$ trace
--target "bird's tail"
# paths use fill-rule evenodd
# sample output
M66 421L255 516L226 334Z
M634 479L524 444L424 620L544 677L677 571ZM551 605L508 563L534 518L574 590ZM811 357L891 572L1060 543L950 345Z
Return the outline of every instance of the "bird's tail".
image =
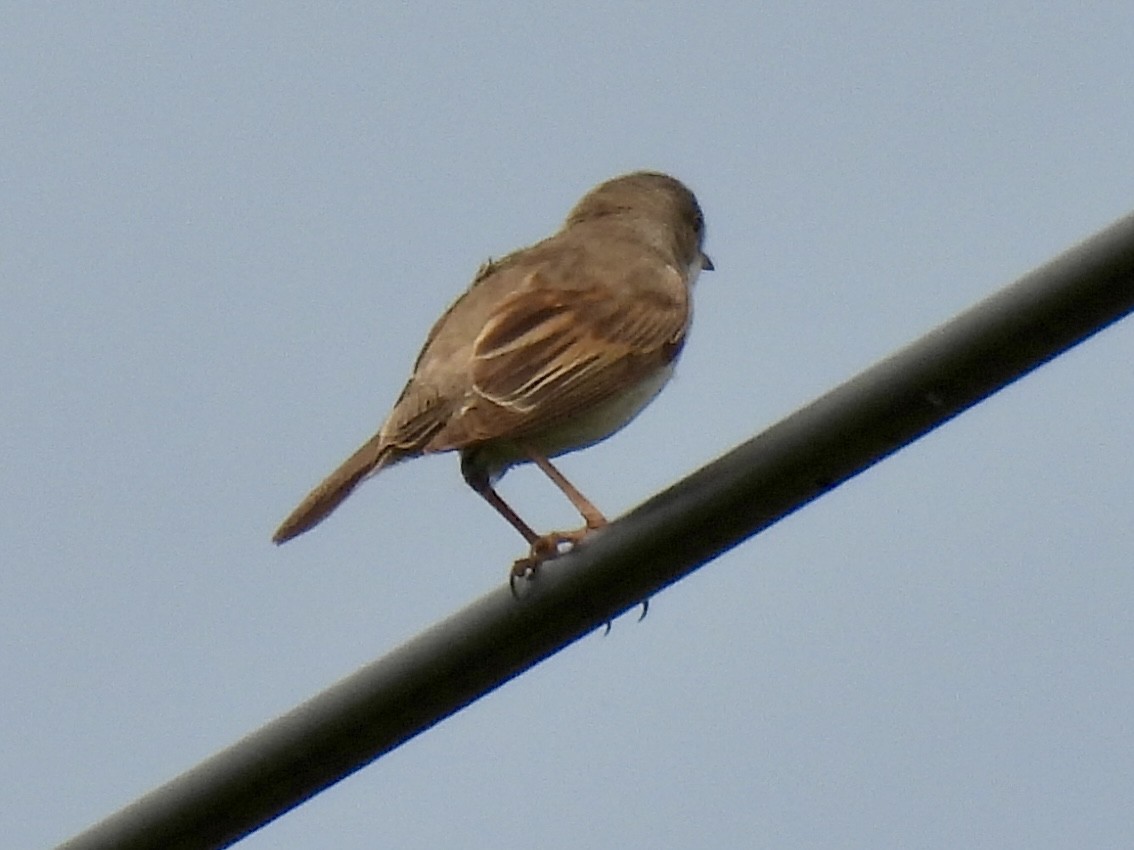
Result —
M399 458L396 448L385 442L377 434L356 451L316 487L282 523L272 537L274 543L281 544L309 530L329 515L354 489L363 480Z

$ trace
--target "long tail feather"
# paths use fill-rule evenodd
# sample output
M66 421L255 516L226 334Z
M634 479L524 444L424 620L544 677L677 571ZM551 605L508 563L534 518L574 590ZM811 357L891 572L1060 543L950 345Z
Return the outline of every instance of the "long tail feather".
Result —
M345 500L359 483L396 459L394 447L384 443L376 435L354 453L316 487L282 523L272 537L274 543L281 544L309 530L323 520Z

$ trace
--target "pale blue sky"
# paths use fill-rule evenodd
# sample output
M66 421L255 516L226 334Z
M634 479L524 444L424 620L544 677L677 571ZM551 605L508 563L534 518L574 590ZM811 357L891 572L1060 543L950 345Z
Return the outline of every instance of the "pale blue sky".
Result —
M695 326L674 383L635 424L607 443L563 460L565 473L614 516L1134 207L1134 10L1129 3L573 4L377 8L378 4L9 5L0 50L0 674L0 833L9 847L49 847L187 768L502 582L523 541L462 483L454 456L409 463L368 484L319 530L277 550L268 536L302 495L377 426L402 385L428 327L484 260L546 235L591 184L636 167L672 171L700 196L717 271L700 279ZM243 848L1127 847L1134 835L1134 452L1134 325L1121 323L655 598L643 624L625 616L606 639L588 638L247 839ZM516 470L502 489L541 528L573 522L569 507L534 470Z

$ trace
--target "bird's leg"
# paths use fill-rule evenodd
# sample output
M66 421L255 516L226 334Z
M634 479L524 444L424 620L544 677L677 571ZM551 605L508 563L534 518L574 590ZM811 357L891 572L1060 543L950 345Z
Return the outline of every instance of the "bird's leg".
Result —
M482 473L472 465L462 461L462 471L468 484L523 536L530 546L530 555L515 562L511 571L510 584L517 578L531 575L539 564L559 554L560 534L541 535L534 531L502 498L494 489L488 476Z
M528 543L534 546L540 537L499 495L486 481L482 487L470 482L476 491L525 538Z
M514 563L512 573L513 579L532 575L540 564L560 554L562 544L575 545L592 531L609 524L602 513L566 479L558 469L541 453L526 445L519 446L531 461L537 465L568 498L584 518L585 527L570 531L555 531L537 536L534 540L525 536L531 547L530 555Z
M545 456L537 452L527 445L523 448L529 459L539 467L564 494L581 514L585 521L585 528L575 532L561 533L580 538L590 531L607 525L608 521L600 511L572 484L563 475Z
M556 531L541 535L534 531L500 496L493 488L489 477L473 463L462 456L462 471L468 484L523 536L530 546L529 555L516 561L512 567L510 583L516 579L532 576L540 564L559 555L563 544L575 545L592 531L609 523L599 510L574 487L544 455L525 445L520 447L529 459L538 466L567 497L584 518L585 527L570 531Z

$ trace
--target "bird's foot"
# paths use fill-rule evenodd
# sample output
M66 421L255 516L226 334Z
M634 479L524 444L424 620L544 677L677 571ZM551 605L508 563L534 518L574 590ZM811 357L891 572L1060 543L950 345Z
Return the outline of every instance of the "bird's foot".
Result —
M589 525L577 530L552 532L540 536L532 542L529 555L519 559L513 564L509 577L509 584L513 597L519 598L516 582L521 579L532 579L540 565L570 551L591 532L597 527ZM649 607L649 597L641 601L641 612L637 621L641 622L646 617ZM605 623L604 635L609 634L612 625L609 621Z
M540 565L570 551L593 530L590 526L572 531L557 531L539 536L531 544L529 555L519 559L512 565L509 580L513 595L517 595L516 580L533 578Z

